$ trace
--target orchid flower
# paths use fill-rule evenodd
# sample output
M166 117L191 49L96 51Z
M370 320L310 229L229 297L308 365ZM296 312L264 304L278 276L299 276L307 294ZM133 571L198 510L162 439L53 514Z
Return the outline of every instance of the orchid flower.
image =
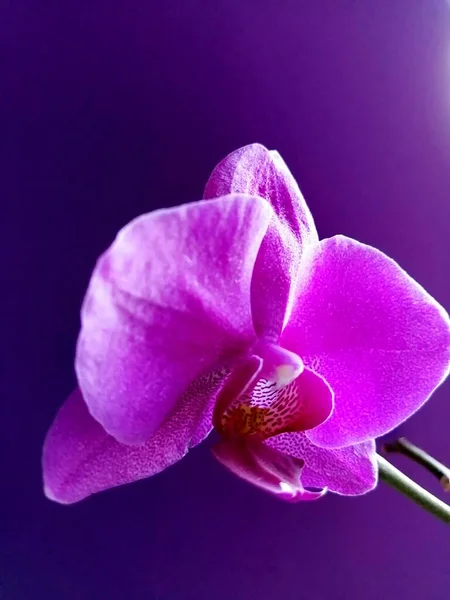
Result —
M216 167L207 183L203 201L144 214L125 226L96 264L83 304L75 364L78 386L60 410L47 436L42 457L46 496L61 503L73 503L99 491L154 475L178 461L216 429L219 439L212 449L215 457L235 475L287 501L316 500L328 491L344 495L361 495L373 489L379 478L374 439L389 432L420 408L450 372L450 319L442 307L398 265L380 251L341 235L319 241L314 221L295 180L279 154L256 143L233 152Z

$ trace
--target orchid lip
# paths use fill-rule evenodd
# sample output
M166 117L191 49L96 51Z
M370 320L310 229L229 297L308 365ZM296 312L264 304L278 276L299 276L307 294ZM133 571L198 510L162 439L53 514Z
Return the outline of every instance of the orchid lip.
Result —
M213 453L217 460L237 476L263 490L271 493L279 498L288 502L309 501L318 499L328 492L326 488L317 491L305 489L301 480L301 475L304 464L303 460L285 454L268 446L260 441L246 442L242 440L223 440L213 447Z
M259 342L254 349L254 353L236 364L220 393L216 403L213 415L213 424L223 437L238 437L250 435L255 435L262 439L275 435L273 425L279 417L283 422L286 418L281 415L289 415L292 407L298 404L295 389L291 389L285 393L286 400L280 404L276 402L279 392L284 388L288 388L303 371L304 367L303 361L295 354L272 343ZM253 405L249 402L256 388L260 389L263 384L262 393L268 401L275 400L274 407Z
M325 421L333 411L333 392L325 381L310 369L305 367L299 356L274 345L261 344L259 348L263 357L253 354L238 362L232 370L218 396L213 415L213 423L222 438L249 438L265 440L282 433L305 431L316 427Z
M309 490L302 487L301 474L305 462L302 458L276 451L265 442L283 433L297 433L317 426L326 420L333 409L333 392L322 378L304 365L302 360L295 354L277 345L260 342L252 349L255 353L236 363L222 389L217 400L214 412L214 424L222 439L212 450L219 461L241 478L289 502L293 502L318 499L326 493L326 487L319 490Z

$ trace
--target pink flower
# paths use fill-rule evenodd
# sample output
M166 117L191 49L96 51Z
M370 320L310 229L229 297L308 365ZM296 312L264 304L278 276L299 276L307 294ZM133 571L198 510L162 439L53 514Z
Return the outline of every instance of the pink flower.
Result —
M213 424L221 439L212 449L217 459L240 477L289 501L319 498L326 490L354 496L374 489L377 479L374 439L393 429L421 407L450 371L450 320L444 309L394 262L377 250L342 235L319 241L313 220L294 178L279 155L255 144L235 151L216 167L206 187L204 201L142 215L126 226L96 264L82 309L82 325L77 347L76 370L79 386L61 408L47 436L43 456L45 490L48 497L63 503L75 502L95 492L154 475L180 459L208 435Z

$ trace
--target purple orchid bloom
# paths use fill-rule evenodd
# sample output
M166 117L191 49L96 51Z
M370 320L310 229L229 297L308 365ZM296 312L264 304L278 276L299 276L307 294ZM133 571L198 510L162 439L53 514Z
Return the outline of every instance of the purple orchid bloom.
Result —
M373 248L341 235L319 241L312 216L293 177L279 154L256 144L236 150L217 166L207 184L203 201L141 215L126 226L97 263L82 307L82 325L76 352L76 372L79 385L60 410L46 438L43 455L45 491L48 497L62 503L73 503L96 492L156 474L183 457L192 448L204 440L214 426L221 439L212 449L218 460L238 476L288 501L316 499L328 491L346 495L360 495L374 488L378 480L374 440L397 426L420 408L450 372L450 320L443 308L392 260Z

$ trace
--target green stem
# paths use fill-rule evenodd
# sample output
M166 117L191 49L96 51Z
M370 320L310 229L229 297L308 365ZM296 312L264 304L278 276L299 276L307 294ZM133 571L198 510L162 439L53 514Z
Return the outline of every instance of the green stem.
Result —
M402 454L422 466L437 478L445 491L450 491L450 469L431 456L425 451L408 441L406 438L402 437L395 441L391 442L385 443L382 448L383 453L397 453Z
M377 455L380 478L395 489L409 498L417 504L444 522L450 525L450 506L439 499L420 486L400 471L380 455Z

